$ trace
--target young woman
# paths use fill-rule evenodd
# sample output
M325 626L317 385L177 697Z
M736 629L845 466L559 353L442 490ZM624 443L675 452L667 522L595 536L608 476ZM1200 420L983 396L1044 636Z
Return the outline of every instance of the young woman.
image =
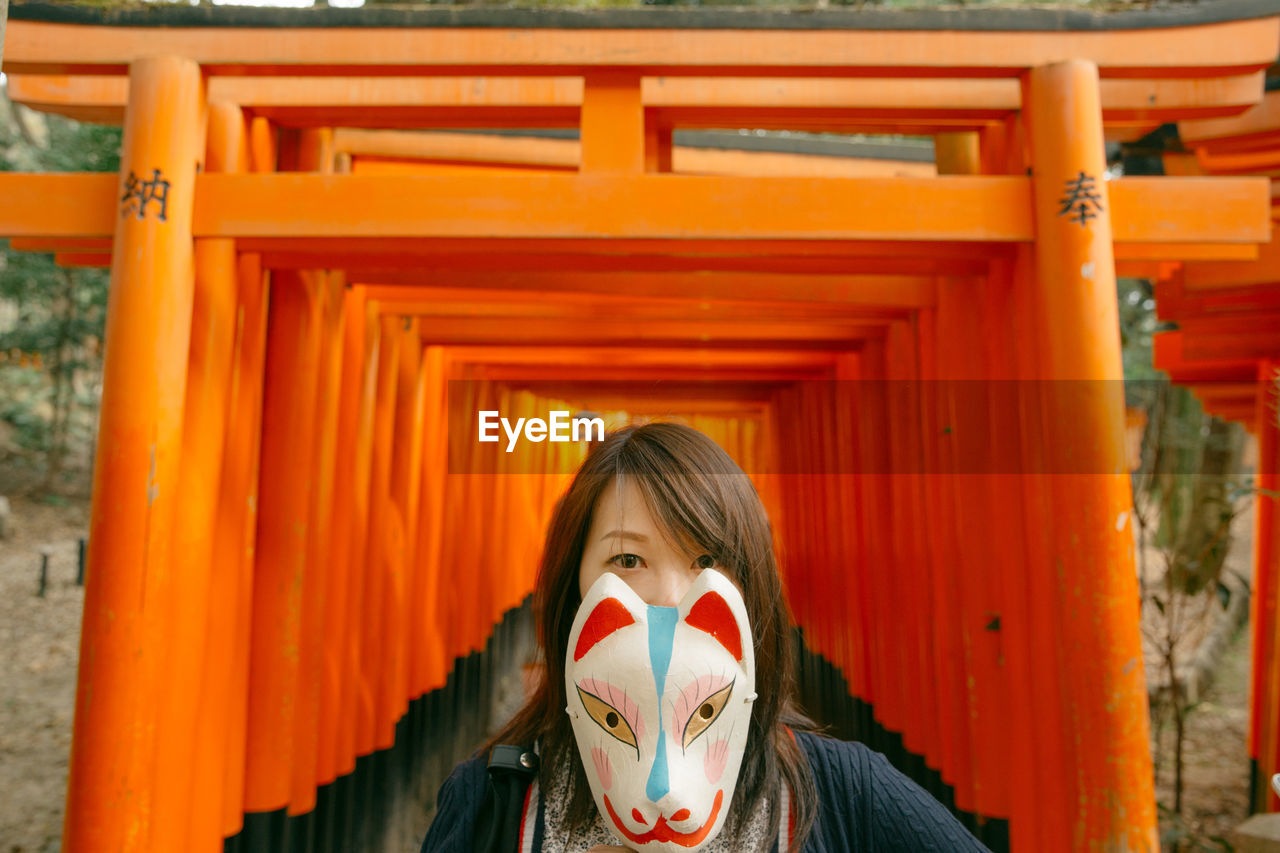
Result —
M934 799L866 746L820 737L792 704L793 681L790 631L766 513L750 480L720 447L698 431L675 423L653 423L621 429L593 447L551 519L535 593L540 648L545 656L545 674L531 700L478 756L458 766L438 794L437 813L423 847L424 853L469 853L495 818L486 761L497 744L529 745L540 755L539 769L520 810L519 849L555 853L625 851L617 839L652 839L652 834L636 835L647 819L636 809L633 820L597 808L571 724L565 674L571 634L583 598L607 572L617 576L650 608L676 608L705 570L724 574L741 595L754 650L754 692L740 768L721 831L709 839L665 829L666 844L708 851L881 851L961 853L986 850ZM609 714L607 725L619 724L618 714Z

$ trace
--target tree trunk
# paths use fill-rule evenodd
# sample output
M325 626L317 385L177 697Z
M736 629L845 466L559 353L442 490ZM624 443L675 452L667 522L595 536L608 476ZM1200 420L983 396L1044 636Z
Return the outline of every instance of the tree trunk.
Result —
M63 468L66 455L72 404L74 400L73 385L73 363L67 351L71 343L71 335L76 313L75 287L76 281L74 272L69 270L59 270L64 285L59 307L62 321L58 328L58 336L51 354L50 370L54 384L52 407L52 419L46 458L45 491L53 491Z
M1242 434L1238 427L1215 418L1206 418L1208 431L1205 437L1199 475L1193 478L1191 502L1185 524L1181 554L1181 585L1186 594L1193 596L1217 582L1230 544L1230 523L1235 514L1233 488L1237 486L1235 475L1242 448Z

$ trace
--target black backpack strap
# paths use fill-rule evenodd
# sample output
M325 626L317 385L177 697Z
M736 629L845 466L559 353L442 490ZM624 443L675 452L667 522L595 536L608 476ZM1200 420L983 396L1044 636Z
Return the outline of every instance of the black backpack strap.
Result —
M516 853L526 792L538 772L539 758L531 747L502 744L492 748L487 768L488 776L485 798L476 821L473 849L474 853Z

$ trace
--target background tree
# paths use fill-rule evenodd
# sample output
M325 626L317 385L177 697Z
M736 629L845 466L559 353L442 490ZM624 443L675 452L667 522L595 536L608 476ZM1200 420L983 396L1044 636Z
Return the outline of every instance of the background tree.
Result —
M1171 772L1172 803L1161 803L1163 839L1168 849L1230 850L1221 839L1199 837L1183 821L1184 751L1188 717L1200 702L1195 689L1189 689L1186 676L1195 645L1225 615L1233 595L1248 596L1247 578L1224 578L1225 561L1231 542L1231 525L1251 495L1251 484L1240 469L1245 430L1206 414L1188 390L1173 384L1152 366L1151 336L1158 328L1151 282L1125 279L1118 284L1127 405L1145 414L1140 465L1133 475L1134 522L1143 611L1142 627L1148 655L1147 670L1156 677L1151 706L1156 777Z
M0 243L0 418L9 428L8 454L17 454L37 476L38 489L49 493L66 487L65 473L87 473L88 464L67 472L69 456L75 451L86 457L92 444L100 378L101 340L104 326L108 275L105 270L58 268L51 255L11 251L6 240ZM80 123L61 118L34 114L0 96L0 171L75 171L118 172L121 129Z

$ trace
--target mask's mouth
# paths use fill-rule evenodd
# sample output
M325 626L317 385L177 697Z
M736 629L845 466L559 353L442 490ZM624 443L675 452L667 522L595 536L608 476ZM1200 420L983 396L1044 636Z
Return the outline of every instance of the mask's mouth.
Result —
M665 816L659 816L656 825L650 830L640 835L627 828L614 809L607 795L603 797L606 809L614 824L631 843L641 845L653 842L673 843L686 847L692 847L702 842L707 836L714 825L723 801L724 790L720 789L716 793L710 814L702 826L692 832L680 832L669 827Z

